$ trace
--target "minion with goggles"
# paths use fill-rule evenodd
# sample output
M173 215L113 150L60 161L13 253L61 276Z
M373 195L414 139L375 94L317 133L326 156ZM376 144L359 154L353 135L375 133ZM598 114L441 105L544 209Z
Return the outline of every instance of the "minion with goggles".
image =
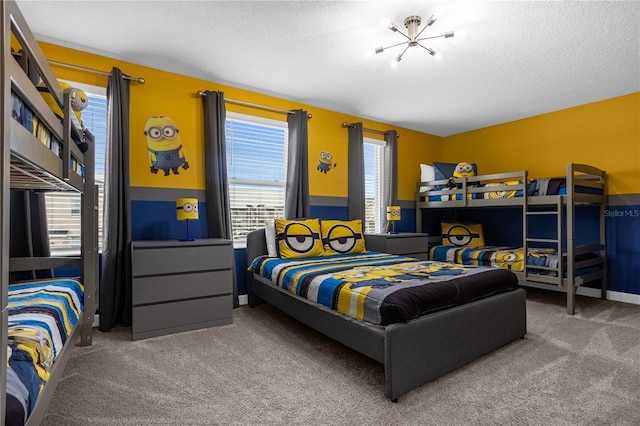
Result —
M182 167L185 171L190 167L186 160L179 133L179 130L171 118L164 116L154 116L148 118L145 125L144 132L147 141L148 159L151 173L157 174L159 170L163 170L164 176L168 176L172 172L175 174L179 174L178 168Z
M329 152L322 151L320 154L319 161L317 168L317 170L321 172L326 174L329 171L337 166L337 164L333 163L332 162L332 154Z

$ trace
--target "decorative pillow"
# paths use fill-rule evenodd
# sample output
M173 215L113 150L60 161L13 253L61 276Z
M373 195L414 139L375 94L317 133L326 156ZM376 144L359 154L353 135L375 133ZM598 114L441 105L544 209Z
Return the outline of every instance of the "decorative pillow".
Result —
M322 239L325 255L362 253L366 251L365 243L362 228L362 220L343 221L337 220L321 220Z
M435 170L434 166L424 164L420 164L421 175L420 182L427 182L435 180ZM425 185L420 187L420 192L428 191L434 187L431 185Z
M301 258L323 256L324 251L320 234L320 221L316 217L315 219L299 220L291 220L275 219L276 245L280 258Z
M267 253L269 257L278 257L276 245L275 219L266 219L265 222L265 236L267 249Z
M475 247L481 247L485 245L483 234L483 229L482 224L463 223L441 222L442 232L442 244L446 246Z
M454 176L454 174L457 165L462 163L449 163L435 162L433 163L435 170L435 180L441 180L448 179ZM470 165L472 166L474 175L476 176L478 175L477 164L471 163ZM434 189L440 190L445 187L445 185L437 185Z

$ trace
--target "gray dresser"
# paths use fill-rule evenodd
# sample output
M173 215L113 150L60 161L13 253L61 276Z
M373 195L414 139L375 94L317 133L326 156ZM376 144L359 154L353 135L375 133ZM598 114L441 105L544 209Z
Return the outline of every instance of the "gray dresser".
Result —
M428 234L424 233L400 233L398 234L365 234L365 242L367 250L411 257L423 260L428 260Z
M192 241L137 241L131 243L133 319L133 340L141 339L190 330L232 323L233 259L233 248L231 240L215 239L204 239Z

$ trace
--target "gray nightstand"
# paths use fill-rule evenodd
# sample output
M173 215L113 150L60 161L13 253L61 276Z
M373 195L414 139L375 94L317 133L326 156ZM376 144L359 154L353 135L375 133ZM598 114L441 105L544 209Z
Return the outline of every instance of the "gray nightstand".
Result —
M231 240L215 239L203 239L194 241L139 241L131 243L133 319L132 317L133 340L141 339L190 330L232 323L233 259L233 248Z
M367 250L406 256L428 261L428 234L424 233L400 233L398 234L365 234L365 242Z

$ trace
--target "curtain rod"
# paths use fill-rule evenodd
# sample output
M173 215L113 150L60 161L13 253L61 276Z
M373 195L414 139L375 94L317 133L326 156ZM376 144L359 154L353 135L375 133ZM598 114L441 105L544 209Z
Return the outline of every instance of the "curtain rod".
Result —
M53 60L47 60L50 64L72 69L80 70L103 75L110 76L111 72L104 71L85 67L70 64ZM145 84L145 79L141 77L131 77L123 74L123 78L133 81L139 84Z
M382 135L383 135L387 132L374 129L367 128L363 127L362 130L367 132L374 133ZM342 125L343 129L349 127L354 125L346 122L343 122ZM398 139L400 136L398 133L397 135Z
M224 98L225 103L230 103L243 106L251 107L264 110L285 114L295 114L293 111L285 110L277 108L248 102L244 101L227 98ZM199 91L196 93L200 96L204 96L205 92ZM307 116L309 119L312 118L312 114L308 113Z

